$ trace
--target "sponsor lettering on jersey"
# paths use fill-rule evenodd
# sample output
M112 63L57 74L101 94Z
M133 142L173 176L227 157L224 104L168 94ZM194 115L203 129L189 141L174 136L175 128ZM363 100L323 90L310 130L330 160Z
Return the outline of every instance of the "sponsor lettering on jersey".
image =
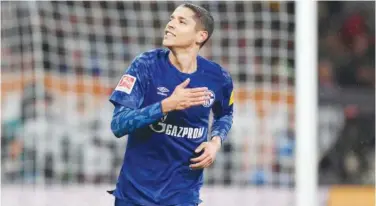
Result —
M184 127L171 124L164 123L165 119L166 121L166 116L164 116L161 120L161 121L155 124L149 125L150 129L157 133L163 133L170 136L181 138L195 139L203 137L205 129L205 127L196 128L192 127Z

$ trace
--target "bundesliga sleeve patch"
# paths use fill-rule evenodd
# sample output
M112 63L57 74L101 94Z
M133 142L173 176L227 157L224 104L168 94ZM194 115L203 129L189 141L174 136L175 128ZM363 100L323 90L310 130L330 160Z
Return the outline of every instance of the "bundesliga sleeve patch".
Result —
M136 81L136 77L132 76L128 74L124 74L126 75L123 75L120 81L115 89L115 90L124 92L128 94L130 94L134 86Z

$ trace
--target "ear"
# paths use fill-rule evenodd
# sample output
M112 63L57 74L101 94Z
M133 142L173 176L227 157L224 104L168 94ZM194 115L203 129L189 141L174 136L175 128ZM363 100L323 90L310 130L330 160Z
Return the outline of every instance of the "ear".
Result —
M208 32L206 31L198 31L196 37L196 42L200 44L202 44L208 37Z

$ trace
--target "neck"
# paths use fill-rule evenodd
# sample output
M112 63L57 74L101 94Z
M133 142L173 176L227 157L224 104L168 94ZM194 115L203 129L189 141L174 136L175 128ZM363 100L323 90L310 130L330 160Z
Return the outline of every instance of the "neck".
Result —
M193 48L187 49L180 49L172 48L174 49L170 49L169 58L170 62L180 71L184 73L192 73L196 71L197 69L197 59L198 51L195 51L197 50Z

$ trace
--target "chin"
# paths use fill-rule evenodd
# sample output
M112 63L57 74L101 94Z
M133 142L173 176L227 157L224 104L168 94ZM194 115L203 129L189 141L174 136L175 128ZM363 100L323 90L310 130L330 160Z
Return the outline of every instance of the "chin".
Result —
M166 47L173 47L174 46L173 42L171 42L164 40L162 43L163 46Z

